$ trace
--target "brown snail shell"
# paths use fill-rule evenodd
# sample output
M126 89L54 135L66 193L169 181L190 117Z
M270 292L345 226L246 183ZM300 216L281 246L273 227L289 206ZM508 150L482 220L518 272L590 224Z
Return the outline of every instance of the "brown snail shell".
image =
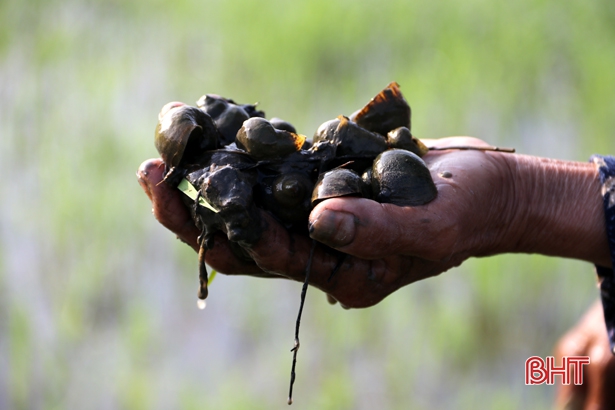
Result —
M160 112L155 134L155 146L168 168L180 167L193 162L202 152L218 148L219 134L211 117L199 109L177 102L173 102L165 105Z
M416 206L425 204L436 198L437 191L428 168L422 159L412 152L399 149L391 149L380 154L373 163L372 170L372 190L375 200L382 203L391 203L402 206Z
M387 133L387 141L390 148L394 148L403 149L410 151L414 153L420 157L424 156L429 150L419 139L411 135L411 133L409 129L405 127L399 127Z
M311 201L313 206L323 200L331 198L348 196L369 197L369 187L366 186L359 174L352 170L343 168L336 168L327 172L320 174L314 188Z
M245 150L253 157L258 160L278 159L300 150L305 141L305 137L301 135L286 131L275 129L265 118L254 117L245 121L236 136L236 143L238 147Z
M336 156L375 156L388 148L385 138L381 135L367 130L359 126L347 117L339 115L336 119L328 121L322 124L316 132L313 139L314 144L326 140L337 146L336 152Z
M401 126L411 129L411 111L410 107L404 98L396 82L392 82L378 94L366 105L360 110L351 115L350 119L365 129L372 131L384 136L390 131Z

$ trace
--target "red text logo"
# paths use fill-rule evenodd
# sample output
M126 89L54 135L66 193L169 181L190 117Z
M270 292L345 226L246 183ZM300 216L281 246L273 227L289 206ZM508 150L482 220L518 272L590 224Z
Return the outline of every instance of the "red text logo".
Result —
M572 378L574 385L579 385L583 384L583 366L590 363L590 358L587 356L571 356L563 357L561 365L556 366L554 356L548 356L545 361L541 357L533 356L526 360L525 367L525 385L539 385L545 383L549 385L553 385L556 374L562 377L562 384L569 385Z

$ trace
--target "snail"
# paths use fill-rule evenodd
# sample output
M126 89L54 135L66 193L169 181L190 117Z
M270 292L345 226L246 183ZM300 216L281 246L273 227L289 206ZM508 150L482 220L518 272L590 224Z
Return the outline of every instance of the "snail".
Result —
M198 158L203 152L217 148L219 144L219 133L210 116L198 109L179 102L172 102L167 104L161 109L157 126L155 132L155 145L165 164L166 170L164 179L173 185L177 185L183 174L183 169L186 165L198 162Z
M307 175L303 173L290 173L280 175L273 180L272 189L275 208L270 208L274 215L280 218L287 228L297 231L304 231L306 226L305 222L307 219L311 210L310 195L314 184L311 178Z
M407 150L412 152L420 157L424 156L429 150L419 139L413 136L407 127L399 127L387 133L387 142L389 147Z
M314 187L311 200L313 206L326 199L338 197L352 196L363 197L367 198L371 197L371 191L369 186L365 184L360 175L356 172L352 170L343 168L336 168L320 175Z
M361 176L353 170L342 168L337 168L320 175L315 185L312 197L312 205L314 206L325 199L338 197L351 196L370 198L382 203L391 203L401 206L416 206L425 204L436 198L437 191L428 168L422 159L412 152L400 149L391 149L380 154L373 162L373 166L365 171Z
M319 127L314 136L313 140L314 144L323 141L328 141L336 146L336 156L375 156L387 149L387 142L383 136L363 128L345 116L338 116L337 118L324 123Z
M430 173L424 161L418 156L412 152L400 149L391 149L380 154L374 161L371 176L371 185L375 200L382 203L391 203L402 206L414 206L423 205L432 201L437 195L437 190Z
M244 121L252 117L264 117L264 112L256 110L256 105L238 105L233 101L214 94L205 94L197 102L197 107L212 117L222 137L221 141L223 145L227 145L233 142L238 131L241 127Z
M297 132L294 126L288 122L276 117L273 118L269 120L269 121L273 127L279 130L284 130L296 134Z
M273 127L270 122L263 118L254 117L245 121L236 136L236 143L238 148L243 149L253 157L258 160L273 159L279 159L287 155L300 150L305 141L305 137L295 133L284 130L280 130Z

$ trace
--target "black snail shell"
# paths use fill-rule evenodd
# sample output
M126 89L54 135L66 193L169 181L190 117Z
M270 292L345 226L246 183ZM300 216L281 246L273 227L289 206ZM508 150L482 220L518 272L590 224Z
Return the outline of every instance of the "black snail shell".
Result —
M311 207L310 199L314 183L318 173L320 157L311 151L302 149L287 156L281 161L264 161L258 163L258 182L255 188L255 199L260 207L270 212L279 219L282 224L287 228L297 232L304 232L307 227L306 223Z
M369 188L364 182L359 174L352 170L343 168L336 168L320 175L314 187L311 200L313 207L323 200L331 198L348 196L365 197L370 197Z
M288 122L276 117L273 118L269 120L269 121L273 127L279 130L283 130L294 133L298 133L297 132L294 126Z
M219 133L210 116L198 109L178 102L172 102L164 106L161 111L155 133L155 145L163 160L168 168L179 167L195 161L203 152L218 148Z
M238 131L241 127L244 121L252 117L261 117L265 114L256 110L254 105L239 105L234 103L234 101L224 98L214 94L206 94L197 101L197 106L202 110L212 117L222 137L222 145L227 145L233 142Z
M277 206L272 211L277 216L286 224L290 226L297 226L299 229L304 226L311 210L310 196L314 185L313 181L306 174L300 173L291 173L278 176L273 182L272 187L274 202Z
M202 193L206 200L215 208L219 210L218 214L225 224L224 231L230 241L242 243L248 245L254 244L260 237L260 219L258 211L254 205L252 193L255 180L250 174L241 171L233 166L226 165L216 169L203 180Z
M377 133L371 132L359 126L347 117L343 116L337 118L329 121L321 125L314 135L313 142L316 143L327 140L336 146L336 156L362 156L377 155L388 148L385 138Z
M202 206L191 208L197 227L202 230L204 238L218 231L226 233L228 237L246 243L254 243L260 235L260 222L258 213L253 202L252 190L257 180L257 174L254 168L255 161L243 151L219 149L208 152L202 156L205 165L192 167L186 177L189 182L200 191L200 195L219 212L215 212ZM250 216L250 221L246 222L246 215Z
M394 148L403 149L410 151L414 153L420 157L424 156L428 152L428 148L417 138L412 136L410 130L406 127L399 127L387 133L387 141L390 148Z
M399 149L391 149L380 154L373 163L371 180L372 184L372 189L375 194L374 200L383 203L391 203L402 206L416 206L425 204L436 198L437 190L426 165L422 159L412 152Z
M266 119L255 117L246 120L241 128L237 133L236 138L237 147L246 151L253 157L258 160L273 159L278 159L300 150L305 141L305 137L291 132L274 128Z

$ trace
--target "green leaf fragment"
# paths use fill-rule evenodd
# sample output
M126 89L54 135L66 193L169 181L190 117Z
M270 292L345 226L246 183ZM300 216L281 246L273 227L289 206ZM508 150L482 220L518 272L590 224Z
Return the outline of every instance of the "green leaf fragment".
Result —
M196 200L198 193L196 189L188 180L182 179L177 188L187 196L193 200ZM199 198L199 205L209 209L216 213L220 212L215 208L201 196Z
M217 272L217 271L212 269L209 275L208 284L208 286L210 286L216 276Z

